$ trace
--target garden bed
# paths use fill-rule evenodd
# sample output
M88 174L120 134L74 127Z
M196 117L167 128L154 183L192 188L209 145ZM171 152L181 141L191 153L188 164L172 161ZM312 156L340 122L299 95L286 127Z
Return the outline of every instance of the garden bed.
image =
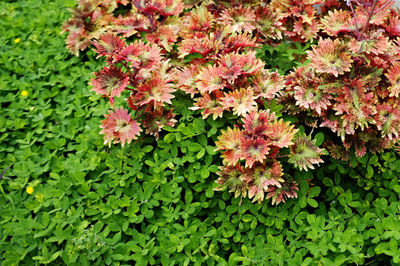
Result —
M275 113L275 119L270 123L280 124L290 138L287 142L278 142L278 137L264 134L270 150L279 149L270 157L240 155L234 161L223 138L232 130L235 134L254 135L244 121L250 112L229 105L229 99L222 100L228 107L221 113L207 113L195 98L206 97L180 81L167 80L170 84L162 100L163 114L175 122L163 125L160 131L146 127L146 117L126 101L134 92L122 91L122 97L101 92L101 84L93 82L105 66L115 64L125 75L129 71L118 63L98 58L100 35L93 40L96 46L71 53L64 45L68 34L60 34L64 22L72 17L68 9L78 4L72 0L41 1L26 0L0 2L0 133L0 259L4 265L78 265L168 265L172 264L271 265L339 265L343 264L396 265L400 263L400 157L395 146L378 149L367 141L361 143L348 136L364 133L361 129L339 133L330 127L311 127L318 109L295 103L299 94L290 95L303 81L295 77L311 77L298 70L309 62L316 70L313 77L345 80L350 73L344 65L343 72L320 68L321 62L314 61L322 43L315 36L309 40L266 41L254 48L253 71L239 74L254 80L268 80L278 76L287 79L279 92L261 96L255 100L258 111ZM255 183L250 181L240 189L224 183L224 174L234 167L254 175L259 164L273 168L268 160L279 163L280 171L274 185L279 193L272 194L271 184L262 192L251 188ZM116 107L129 111L128 124L135 120L141 128L126 140L119 135L107 135L104 114L116 112ZM200 59L198 51L193 55L175 56L160 48L163 59L171 55L171 72L188 68L195 61ZM391 86L389 74L393 65L381 66L379 86ZM295 157L302 142L312 143L305 147L315 152L304 162ZM383 133L385 128L368 121L368 126L381 137L398 138L395 132ZM204 69L227 64L216 57L200 64ZM156 106L155 101L137 98L139 106ZM137 42L141 35L122 39L127 45ZM396 37L389 35L389 50L398 45ZM388 105L399 94L380 96ZM279 194L282 187L297 184L286 194ZM287 98L279 98L287 88ZM203 91L212 90L203 83ZM262 73L264 66L272 71ZM352 63L358 60L352 53ZM374 83L366 78L362 83ZM225 86L220 92L228 94ZM117 12L125 12L120 5ZM296 118L296 111L304 113Z

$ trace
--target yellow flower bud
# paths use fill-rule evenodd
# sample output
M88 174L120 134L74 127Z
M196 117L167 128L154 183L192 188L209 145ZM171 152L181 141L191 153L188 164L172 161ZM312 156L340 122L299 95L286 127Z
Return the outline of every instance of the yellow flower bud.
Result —
M28 91L24 90L21 92L22 97L23 96L24 97L28 96Z
M33 194L34 190L34 188L30 186L26 188L26 192L29 194Z
M22 39L18 38L14 40L15 45L16 44L20 42L21 40Z

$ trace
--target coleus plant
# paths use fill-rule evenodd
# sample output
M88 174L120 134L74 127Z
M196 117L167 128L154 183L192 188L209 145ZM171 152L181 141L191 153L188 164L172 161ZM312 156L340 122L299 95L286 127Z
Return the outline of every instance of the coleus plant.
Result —
M312 25L314 13L306 11L313 2L306 4L299 2L299 10L289 11L291 6L278 4L269 6L255 6L246 2L238 4L206 2L191 8L185 13L181 1L132 1L130 9L116 18L113 13L105 16L110 23L103 29L105 33L93 41L97 54L106 58L107 66L98 72L91 82L94 91L109 99L111 106L114 107L114 98L126 94L128 105L133 110L131 114L122 107L110 112L102 122L102 133L105 134L105 143L128 143L137 138L143 127L147 133L157 136L159 131L165 125L173 126L176 121L170 108L166 109L164 104L170 104L176 87L194 96L201 95L195 99L194 110L201 109L204 118L210 115L215 119L222 116L225 111L230 111L244 120L244 125L239 124L235 129L229 129L220 136L217 146L217 150L223 150L224 164L221 168L218 189L228 188L237 195L247 196L261 202L265 198L264 193L273 199L274 204L296 196L297 185L295 180L283 178L282 168L279 159L283 151L283 157L289 157L289 162L303 170L321 162L322 150L316 147L314 141L309 137L299 133L290 123L276 118L274 113L263 111L264 104L276 97L283 88L283 78L277 72L264 69L264 63L255 57L255 48L270 38L275 39L282 38L283 32L291 38L298 38L288 32L300 29L299 25L293 28L294 21ZM103 1L97 1L96 8L102 8L107 4ZM283 23L287 22L290 27L285 30ZM126 38L137 39L129 43ZM117 2L113 3L126 5L126 2ZM232 143L241 144L232 148ZM111 5L111 10L115 11L115 5ZM240 190L236 183L240 181ZM242 173L239 177L234 173ZM272 31L270 25L274 25Z
M223 131L216 144L217 146L216 150L224 150L222 155L224 164L220 169L220 178L216 181L219 185L215 190L222 190L227 188L237 196L248 197L260 202L267 198L272 198L272 204L276 203L285 202L286 199L296 197L297 183L291 178L285 178L279 158L285 157L289 157L288 162L293 164L301 170L314 169L313 164L318 164L323 161L319 158L325 151L316 147L315 142L311 137L304 134L299 133L290 122L286 122L282 119L278 120L275 116L275 114L268 111L252 111L243 116L243 124ZM284 155L280 155L287 147L291 150Z
M71 9L72 17L63 24L63 32L69 32L66 40L67 48L75 55L89 47L93 39L99 39L101 35L108 33L121 33L125 37L134 36L141 32L146 32L148 41L157 42L168 50L172 49L172 45L177 39L177 34L184 24L188 23L199 31L205 30L213 24L221 23L225 25L232 24L234 31L240 31L243 25L245 31L256 30L259 36L263 36L265 42L272 42L286 38L302 42L309 41L316 36L320 26L319 17L313 7L322 1L308 0L273 0L268 4L263 1L254 0L238 1L204 1L188 0L184 1L176 0L79 0L77 7ZM195 11L191 10L185 13L195 13L194 17L183 22L177 17L183 13L183 8L190 9L200 5L207 8ZM214 16L209 16L208 10L212 11L221 10L221 7L237 7L220 15L218 22ZM169 21L165 23L167 17Z
M332 142L326 144L333 157L348 158L350 150L354 149L357 156L363 156L367 151L376 152L393 147L399 142L400 126L400 66L399 62L400 56L399 30L400 14L395 10L390 8L393 1L370 0L366 1L349 0L341 4L336 2L340 9L333 8L321 19L322 29L318 43L308 53L309 65L298 68L287 77L287 89L282 101L292 113L300 118L309 117L313 120L309 125L316 127L327 127L339 136L343 142L344 148Z
M115 19L112 12L117 8L118 3L127 4L127 1L104 1L80 0L77 7L71 9L72 17L63 24L63 32L68 32L66 43L67 48L78 57L80 51L82 51L89 47L92 39L99 39L101 35L105 33L112 24Z
M304 134L296 134L298 130L288 122L276 118L275 114L263 110L264 104L276 97L283 90L284 80L277 72L264 69L264 63L255 56L255 49L266 38L259 21L263 18L259 15L268 13L268 8L239 5L217 5L207 6L203 4L186 13L182 19L183 25L179 34L183 41L178 44L178 58L181 58L180 68L177 72L177 86L195 98L194 110L201 110L204 118L212 115L213 120L223 116L224 112L230 111L242 118L243 124L223 131L218 141L216 150L223 151L224 164L220 169L217 190L229 189L236 196L247 197L260 202L267 198L272 198L272 203L279 203L289 198L296 197L297 184L295 180L284 177L279 159L282 152L289 152L283 156L289 158L289 162L301 169L306 170L321 162L322 149L317 148L314 141Z
M102 122L102 129L101 133L105 134L105 143L120 143L123 147L126 142L129 143L139 135L142 125L146 132L158 138L158 133L164 125L172 126L175 124L174 115L171 109L167 110L164 106L165 103L170 104L175 90L172 83L174 79L171 73L169 62L161 58L161 49L156 45L146 44L140 41L132 43L128 45L116 35L108 34L101 37L99 41L93 42L99 56L106 56L108 66L98 72L95 73L96 77L91 80L94 91L109 99L111 106L114 107L114 97L118 97L125 91L130 92L128 98L128 104L134 113L134 119L123 107L110 112ZM144 122L140 125L138 121L140 117Z
M164 20L171 16L179 15L183 10L183 3L179 0L79 0L78 6L72 9L72 17L65 22L63 26L63 32L68 32L68 36L66 40L67 47L74 55L79 55L79 52L84 50L90 46L93 39L97 40L103 35L108 33L121 34L125 37L136 36L141 33L148 33L147 39L151 42L159 42L165 44L164 36L170 37L175 42L174 33L170 28L162 26Z
M174 77L169 60L164 56L168 49L169 42L162 42L158 45L160 38L153 38L163 25L163 21L169 17L180 13L184 7L179 1L132 1L133 8L137 12L125 17L120 17L114 21L113 33L107 33L100 36L98 40L94 40L95 51L99 57L106 57L107 67L95 73L96 77L90 81L94 91L109 99L110 104L114 108L115 98L121 96L124 91L130 92L127 96L127 102L133 113L133 117L122 107L108 113L100 126L104 129L100 132L105 135L105 143L119 143L123 146L138 137L144 127L145 132L158 138L159 131L165 126L174 126L176 121L171 108L166 108L164 104L171 104L171 100L174 96ZM149 42L144 42L140 39L130 43L126 43L126 38L138 32L146 32ZM171 42L176 41L173 37Z

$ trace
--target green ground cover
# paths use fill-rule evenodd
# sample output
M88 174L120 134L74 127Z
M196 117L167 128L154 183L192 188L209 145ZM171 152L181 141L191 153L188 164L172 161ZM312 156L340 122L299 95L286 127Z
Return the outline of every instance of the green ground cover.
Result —
M0 172L4 171L0 184L0 265L105 265L190 264L300 265L383 264L400 265L400 188L399 184L400 158L393 152L365 156L347 163L328 159L317 171L293 173L301 179L299 197L276 207L267 202L260 204L234 198L228 191L218 192L213 191L220 158L214 150L214 142L227 121L203 120L199 114L187 109L192 103L187 96L177 93L175 101L178 124L161 135L157 143L153 137L143 137L139 142L123 147L105 147L98 127L108 104L92 92L87 84L92 74L102 63L95 60L93 51L76 58L67 52L60 26L69 15L66 8L73 6L75 1L22 0L0 2ZM310 188L306 179L312 179Z

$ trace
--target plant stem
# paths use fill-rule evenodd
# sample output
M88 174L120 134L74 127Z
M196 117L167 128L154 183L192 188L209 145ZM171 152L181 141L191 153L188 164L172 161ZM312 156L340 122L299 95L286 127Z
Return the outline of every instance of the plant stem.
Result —
M138 72L139 71L135 71L135 73L132 73L131 69L128 66L126 61L121 61L121 63L127 70L129 74L131 80L130 81L133 86L137 85L136 84L135 79L136 81L136 76Z
M284 158L289 156L291 154L284 154L286 155L282 155L275 157L278 158Z
M142 113L135 117L134 120L136 120L143 116L146 112L146 110L143 110Z
M129 74L132 80L134 77L134 76L129 67L128 66L126 61L121 61L121 64L125 67Z
M359 28L357 22L357 17L352 5L351 1L349 1L350 5L349 4L352 13L353 15L353 20L355 25L356 31L356 37L358 41L360 39L360 35Z
M365 31L368 27L370 21L372 17L375 13L374 11L376 7L377 1L378 0L374 0L374 2L370 11L368 11L368 17L364 26L361 32L362 33L366 32Z

